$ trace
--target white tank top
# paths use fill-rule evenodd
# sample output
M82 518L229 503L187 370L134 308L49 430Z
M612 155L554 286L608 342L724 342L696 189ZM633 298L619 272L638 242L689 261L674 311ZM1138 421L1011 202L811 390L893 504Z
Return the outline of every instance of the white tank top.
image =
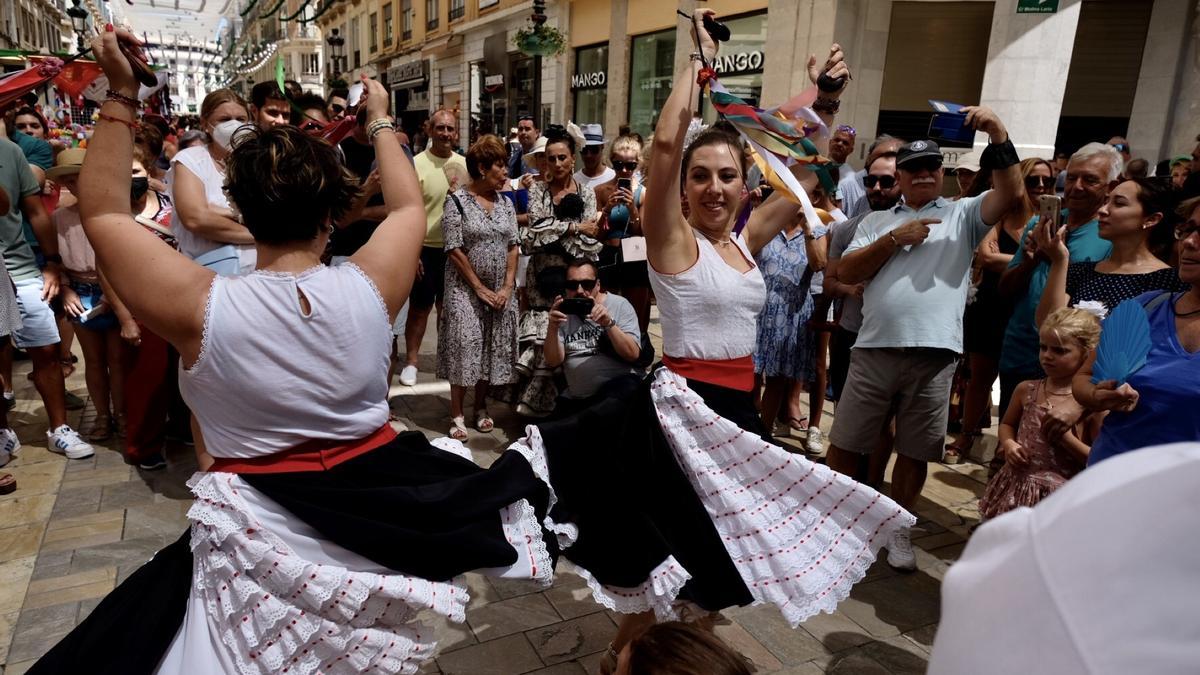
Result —
M649 278L658 304L663 338L663 353L669 357L714 360L724 360L744 357L755 353L757 317L765 301L765 283L740 234L732 239L752 267L744 274L729 266L705 237L695 234L699 255L692 267L678 274L662 274L650 267Z
M201 354L191 369L181 369L179 386L202 431L209 454L215 457L246 458L276 453L313 439L347 441L367 436L388 422L387 375L392 337L386 307L374 284L356 265L346 264L334 267L318 266L296 275L257 271L242 277L215 276L210 291ZM304 315L298 291L309 301L311 313Z

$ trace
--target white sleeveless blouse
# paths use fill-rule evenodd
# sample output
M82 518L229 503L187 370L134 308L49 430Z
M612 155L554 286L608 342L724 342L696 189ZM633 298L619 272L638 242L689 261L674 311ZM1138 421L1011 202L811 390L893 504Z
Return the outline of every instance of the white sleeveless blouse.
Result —
M241 277L215 276L209 295L201 354L191 369L181 369L179 386L202 431L208 452L215 457L246 458L276 453L313 439L343 441L362 439L388 422L387 375L392 337L386 307L373 283L357 265L347 264L334 267L318 266L296 275L257 271ZM302 292L312 310L305 315L299 297Z
M672 275L659 273L650 266L649 277L658 305L663 338L663 353L669 357L711 360L725 360L745 357L755 352L757 319L765 301L766 293L764 280L740 234L732 240L753 267L743 274L728 265L707 238L694 232L699 252L698 259L688 270Z

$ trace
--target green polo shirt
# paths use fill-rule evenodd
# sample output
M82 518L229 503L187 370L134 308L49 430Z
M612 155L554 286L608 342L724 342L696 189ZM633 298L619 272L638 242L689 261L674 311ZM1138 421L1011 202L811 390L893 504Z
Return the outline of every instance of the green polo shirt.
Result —
M7 269L15 282L35 277L40 274L33 252L23 233L23 217L20 205L21 198L40 193L40 189L21 148L14 142L0 138L0 186L8 194L11 204L10 211L0 215L0 246Z

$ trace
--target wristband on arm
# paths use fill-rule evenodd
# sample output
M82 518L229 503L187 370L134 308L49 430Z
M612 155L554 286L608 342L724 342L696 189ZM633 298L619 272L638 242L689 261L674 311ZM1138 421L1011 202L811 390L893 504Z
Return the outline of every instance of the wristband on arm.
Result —
M1003 143L995 144L988 144L981 154L980 161L981 167L993 170L1002 170L1019 163L1020 159L1010 139L1006 139Z

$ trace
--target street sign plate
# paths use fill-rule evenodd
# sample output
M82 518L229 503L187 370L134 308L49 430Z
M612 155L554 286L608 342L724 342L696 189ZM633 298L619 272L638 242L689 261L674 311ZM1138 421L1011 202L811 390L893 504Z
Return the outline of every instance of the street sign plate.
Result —
M1017 3L1016 13L1052 14L1057 12L1059 0L1018 0Z

